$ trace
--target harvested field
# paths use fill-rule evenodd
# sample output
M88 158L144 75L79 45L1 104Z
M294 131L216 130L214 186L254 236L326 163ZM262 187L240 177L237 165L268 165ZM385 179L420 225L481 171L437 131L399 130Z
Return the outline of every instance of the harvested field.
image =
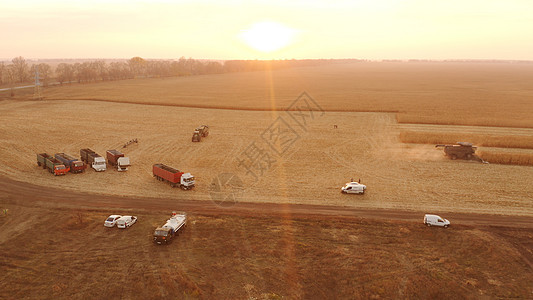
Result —
M93 100L192 107L259 110L284 109L304 90L319 101L324 110L346 112L350 111L399 112L397 118L400 123L448 124L480 126L519 127L533 128L533 90L531 86L533 79L533 69L531 64L493 63L373 63L369 62L286 69L269 72L253 72L173 78L141 79L47 88L44 93L46 99Z
M39 204L11 205L0 198L0 206L10 208L8 216L0 216L0 298L5 299L78 299L115 297L133 299L210 299L345 298L358 299L381 298L476 298L483 297L508 298L528 298L533 294L531 256L533 232L530 228L482 227L456 225L448 229L428 228L417 222L314 216L303 217L255 216L221 216L192 214L184 232L170 245L156 246L151 241L151 232L168 217L168 211L115 209L48 208ZM117 213L138 215L139 221L129 229L105 228L102 223L109 214Z
M347 113L327 112L322 115L318 114L303 128L294 123L289 124L298 137L282 155L276 154L263 137L278 116L282 116L290 123L290 117L281 113L201 109L84 101L33 101L23 102L3 101L0 106L0 113L5 120L0 126L0 174L35 184L85 192L128 196L173 197L177 199L211 200L211 183L220 173L236 174L243 181L243 189L238 191L238 201L337 205L366 208L398 208L423 211L466 211L526 215L533 215L533 204L531 200L533 173L526 167L449 161L431 145L403 145L398 138L400 131L393 114L375 113ZM107 149L119 148L134 137L140 141L121 150L133 160L130 171L120 173L112 169L100 174L90 170L84 174L68 174L63 177L55 177L37 166L34 154L63 152L78 156L79 149L88 147L103 155ZM197 187L191 191L180 191L152 178L151 166L159 161L196 175ZM271 155L272 162L263 161L260 169L257 164L252 170L257 178L246 170L247 151L252 144ZM339 188L351 178L362 180L368 187L366 195L342 195ZM192 130L201 123L211 126L211 134L200 143L191 143Z

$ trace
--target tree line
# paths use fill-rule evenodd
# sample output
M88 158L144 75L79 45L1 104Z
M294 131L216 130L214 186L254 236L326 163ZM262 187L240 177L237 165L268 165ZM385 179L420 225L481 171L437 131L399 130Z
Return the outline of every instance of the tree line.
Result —
M35 83L35 75L38 71L41 86L47 86L53 81L60 84L73 82L82 83L140 78L184 76L253 71L317 65L322 64L361 61L352 59L330 59L280 60L228 60L224 61L200 60L182 57L177 60L150 60L139 57L134 57L128 60L107 63L103 60L97 60L85 62L67 63L60 63L54 68L47 63L29 64L24 57L20 56L12 59L10 65L0 61L0 85L31 84Z

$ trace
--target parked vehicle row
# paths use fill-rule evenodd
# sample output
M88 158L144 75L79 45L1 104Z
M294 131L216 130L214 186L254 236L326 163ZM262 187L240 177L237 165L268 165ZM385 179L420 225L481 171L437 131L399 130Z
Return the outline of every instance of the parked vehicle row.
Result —
M41 153L37 154L37 165L47 169L55 175L64 175L68 172L79 173L84 172L88 165L98 172L107 170L105 159L89 148L85 148L80 150L81 161L65 153L56 153L54 157L46 153ZM157 163L152 166L153 176L160 181L168 182L173 187L179 187L184 190L188 190L195 187L195 180L194 176L187 172L183 172L161 163ZM124 154L116 150L106 150L107 162L112 166L116 166L118 171L126 171L130 165L130 161L129 157L125 157Z
M65 153L57 153L53 156L46 153L41 153L37 154L37 164L48 170L55 175L64 175L68 172L77 173L83 173L89 164L95 171L101 172L107 170L106 160L98 154L89 148L79 150L81 159L78 159ZM130 159L120 152L116 150L107 150L106 152L108 163L112 166L116 166L118 171L126 171L130 165Z
M177 235L182 231L183 231L187 224L187 214L184 212L177 212L173 211L171 217L162 226L155 228L153 235L153 242L160 245L164 243L169 244L173 239ZM111 215L104 221L104 226L110 228L115 227L124 229L130 227L136 223L138 219L136 216L131 216ZM451 224L447 219L441 218L439 215L425 214L423 223L428 226L438 226L446 228Z
M137 220L137 216L126 216L116 215L112 215L108 217L104 223L104 226L107 227L111 228L115 226L117 226L117 228L128 228L135 224Z
M166 221L164 225L156 228L153 234L153 241L157 244L166 244L170 243L175 236L186 227L187 221L187 214L184 212L177 212L173 211L171 217ZM111 228L115 227L124 229L130 227L136 223L138 218L135 216L123 216L114 214L109 216L105 221L104 224L105 227Z

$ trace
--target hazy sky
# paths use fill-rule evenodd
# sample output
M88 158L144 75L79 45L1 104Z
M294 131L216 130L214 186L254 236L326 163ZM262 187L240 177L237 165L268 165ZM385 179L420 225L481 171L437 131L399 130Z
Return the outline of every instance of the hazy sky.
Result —
M0 59L21 56L28 58L130 58L137 55L146 58L178 58L182 56L195 58L236 59L335 58L398 59L514 59L533 60L533 0L365 0L343 1L308 0L296 1L266 0L221 1L207 0L174 1L168 0L112 0L58 1L0 0Z

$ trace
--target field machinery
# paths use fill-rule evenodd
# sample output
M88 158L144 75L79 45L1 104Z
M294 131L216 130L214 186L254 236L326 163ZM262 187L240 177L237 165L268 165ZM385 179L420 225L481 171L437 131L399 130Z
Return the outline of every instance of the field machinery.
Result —
M193 132L192 142L200 142L202 137L207 137L209 134L209 127L206 125L201 125L195 129L194 134Z
M458 159L464 159L468 160L473 159L477 160L482 161L475 153L477 147L473 146L473 144L468 142L457 142L456 144L452 145L439 144L435 146L436 148L443 147L445 155L453 160Z

